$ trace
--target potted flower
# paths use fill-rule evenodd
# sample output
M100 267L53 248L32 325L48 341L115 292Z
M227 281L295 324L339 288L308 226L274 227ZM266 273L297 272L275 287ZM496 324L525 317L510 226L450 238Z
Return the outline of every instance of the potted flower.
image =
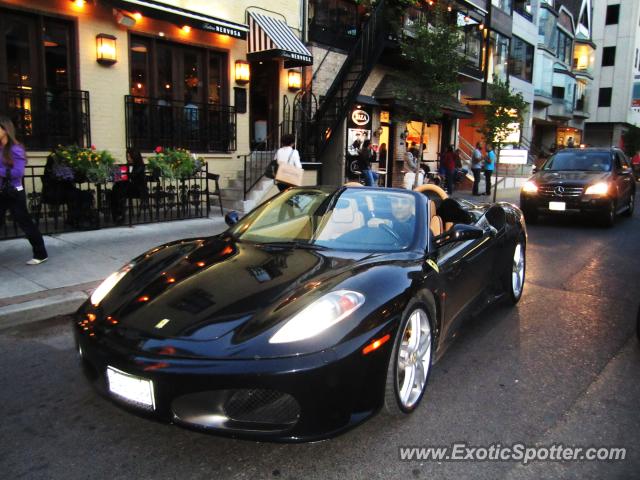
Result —
M69 180L69 168L73 173L73 179L77 182L83 182L88 181L94 183L101 183L105 181L110 177L115 161L112 155L106 151L98 151L94 145L89 148L79 147L74 145L70 146L64 146L60 145L53 152L56 161L58 172L58 176L63 176Z
M158 147L153 151L156 153L148 158L148 163L152 171L154 176L172 179L178 179L183 180L192 176L201 169L204 163L203 159L191 153L187 149L177 148L166 148Z

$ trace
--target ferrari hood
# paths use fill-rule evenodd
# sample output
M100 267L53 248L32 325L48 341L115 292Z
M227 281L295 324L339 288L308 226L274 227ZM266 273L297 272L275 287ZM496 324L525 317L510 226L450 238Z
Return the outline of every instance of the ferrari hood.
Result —
M132 331L149 338L179 339L187 341L209 341L217 339L233 331L235 335L249 335L249 321L258 322L266 317L276 322L278 309L309 291L330 283L338 277L348 275L351 268L371 254L349 252L340 253L287 246L261 246L232 241L221 237L166 246L134 267L112 291L103 303L103 315L117 320L119 329Z

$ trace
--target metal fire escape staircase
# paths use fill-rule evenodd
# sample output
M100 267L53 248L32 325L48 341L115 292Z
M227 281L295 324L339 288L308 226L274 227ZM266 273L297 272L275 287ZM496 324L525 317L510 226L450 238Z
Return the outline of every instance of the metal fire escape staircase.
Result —
M334 138L341 123L345 118L378 60L384 48L387 31L388 19L384 17L387 12L385 8L385 0L380 0L373 9L356 42L319 105L309 125L300 125L303 141L299 143L304 162L321 162L323 154Z

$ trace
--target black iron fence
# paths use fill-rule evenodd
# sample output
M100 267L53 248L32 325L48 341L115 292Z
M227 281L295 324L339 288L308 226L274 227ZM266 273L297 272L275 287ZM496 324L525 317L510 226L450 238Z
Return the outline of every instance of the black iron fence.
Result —
M125 96L126 138L127 146L142 151L151 151L158 146L177 148L185 148L195 152L228 152L236 150L237 125L235 107L223 105L189 102L188 103L149 97Z
M171 180L147 175L145 184L135 186L129 182L79 183L43 182L44 166L27 166L23 182L27 197L28 209L43 235L78 230L85 230L122 225L131 225L195 218L207 217L210 211L209 190L207 176L209 167L205 164L202 171L189 178L182 180ZM0 220L0 239L20 237L24 234L15 224L8 211L5 218Z
M15 123L18 138L31 150L50 150L61 144L66 145L73 144L86 147L91 145L89 92L77 90L66 90L50 89L27 86L19 86L0 83L0 112L6 112Z

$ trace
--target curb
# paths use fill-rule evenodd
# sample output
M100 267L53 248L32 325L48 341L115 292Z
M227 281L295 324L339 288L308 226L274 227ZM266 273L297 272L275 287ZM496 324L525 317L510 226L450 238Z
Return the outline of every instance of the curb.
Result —
M72 314L88 297L88 293L81 291L75 291L67 293L56 295L20 303L8 305L0 307L0 330L2 330L50 318L55 316Z

